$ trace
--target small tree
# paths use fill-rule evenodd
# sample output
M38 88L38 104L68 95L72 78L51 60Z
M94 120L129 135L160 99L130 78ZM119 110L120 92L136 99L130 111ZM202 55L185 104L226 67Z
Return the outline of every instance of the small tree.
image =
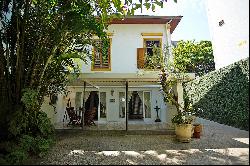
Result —
M201 76L211 71L215 70L215 65L214 60L212 47L212 43L209 41L202 41L198 42L192 41L184 41L182 40L178 42L176 47L174 48L173 49L174 63L175 67L178 72L195 73L197 77L198 76Z
M173 117L172 121L173 123L182 124L188 124L192 123L194 119L193 114L193 109L192 104L188 100L184 99L184 106L181 105L178 101L178 96L175 95L174 88L178 81L183 81L184 79L188 79L188 75L187 74L176 69L175 65L172 60L170 56L168 47L166 48L165 48L163 52L164 54L164 58L165 58L161 66L161 83L162 89L164 93L164 101L169 103L175 106L177 111L177 114Z

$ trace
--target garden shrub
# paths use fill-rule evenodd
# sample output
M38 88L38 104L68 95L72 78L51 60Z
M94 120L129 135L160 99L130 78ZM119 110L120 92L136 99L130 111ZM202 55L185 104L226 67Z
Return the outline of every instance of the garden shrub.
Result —
M37 125L38 129L38 133L39 131L38 135L40 135L42 137L47 138L54 137L54 127L51 123L50 119L48 118L46 113L41 111L39 111L37 117L37 123L40 125Z
M35 143L35 138L31 136L27 135L24 135L20 138L19 143L20 147L23 147L21 148L28 152L33 153L35 152L36 142Z
M228 66L215 71L213 71L201 77L191 81L183 84L184 88L184 92L193 105L198 114L198 116L207 119L231 126L250 131L249 130L249 58L246 58Z
M41 137L36 137L35 140L35 146L34 150L35 154L39 156L40 157L41 157L47 154L47 153L49 149L53 143L53 139L49 138L51 139L45 139Z
M21 148L17 148L15 149L10 153L8 154L6 158L8 159L5 159L9 162L8 163L12 165L13 164L17 165L22 164L23 164L24 161L28 159L28 152Z
M5 159L3 155L0 155L0 165L8 165L8 161Z
M46 154L49 149L53 144L55 139L55 135L54 128L51 122L48 118L46 113L39 111L35 112L21 111L14 113L10 123L9 124L9 140L4 142L0 144L0 162L4 164L6 162L10 164L21 164L31 156L37 156L41 157Z

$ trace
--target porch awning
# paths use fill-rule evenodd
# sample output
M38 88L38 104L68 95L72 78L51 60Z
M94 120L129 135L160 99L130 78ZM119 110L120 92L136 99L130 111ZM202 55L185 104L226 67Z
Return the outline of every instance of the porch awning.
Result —
M141 74L135 73L106 73L102 72L88 73L81 73L78 79L72 82L70 86L83 86L85 81L86 82L86 86L93 86L99 88L97 87L104 86L125 86L126 82L128 82L129 86L155 86L160 85L160 71L146 71ZM189 79L194 79L194 73L187 73Z

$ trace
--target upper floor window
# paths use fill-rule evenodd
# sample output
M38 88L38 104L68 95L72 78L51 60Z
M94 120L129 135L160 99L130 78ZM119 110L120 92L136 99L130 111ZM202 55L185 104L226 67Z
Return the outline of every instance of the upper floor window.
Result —
M108 42L103 42L102 40L98 39L96 39L95 42L93 49L92 71L93 70L97 71L100 70L111 70L110 58L111 56L110 49L111 51L111 39L108 40Z
M158 54L161 47L161 39L159 38L155 39L147 38L148 39L144 39L144 48L146 48L146 52L147 56L151 56L151 58L154 54Z
M161 51L162 39L160 38L144 38L143 42L144 48L138 48L137 51L137 66L138 68L149 69L159 69L162 61L163 61L163 58L161 54L163 52Z

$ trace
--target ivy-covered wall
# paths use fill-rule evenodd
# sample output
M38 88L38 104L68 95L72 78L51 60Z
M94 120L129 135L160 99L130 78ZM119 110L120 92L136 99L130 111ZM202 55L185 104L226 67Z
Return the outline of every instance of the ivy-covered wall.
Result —
M183 84L185 94L186 92L186 97L192 102L194 107L198 111L198 116L207 119L231 126L250 131L249 130L249 58L246 58L228 66L215 71L213 71L201 77L189 82Z

